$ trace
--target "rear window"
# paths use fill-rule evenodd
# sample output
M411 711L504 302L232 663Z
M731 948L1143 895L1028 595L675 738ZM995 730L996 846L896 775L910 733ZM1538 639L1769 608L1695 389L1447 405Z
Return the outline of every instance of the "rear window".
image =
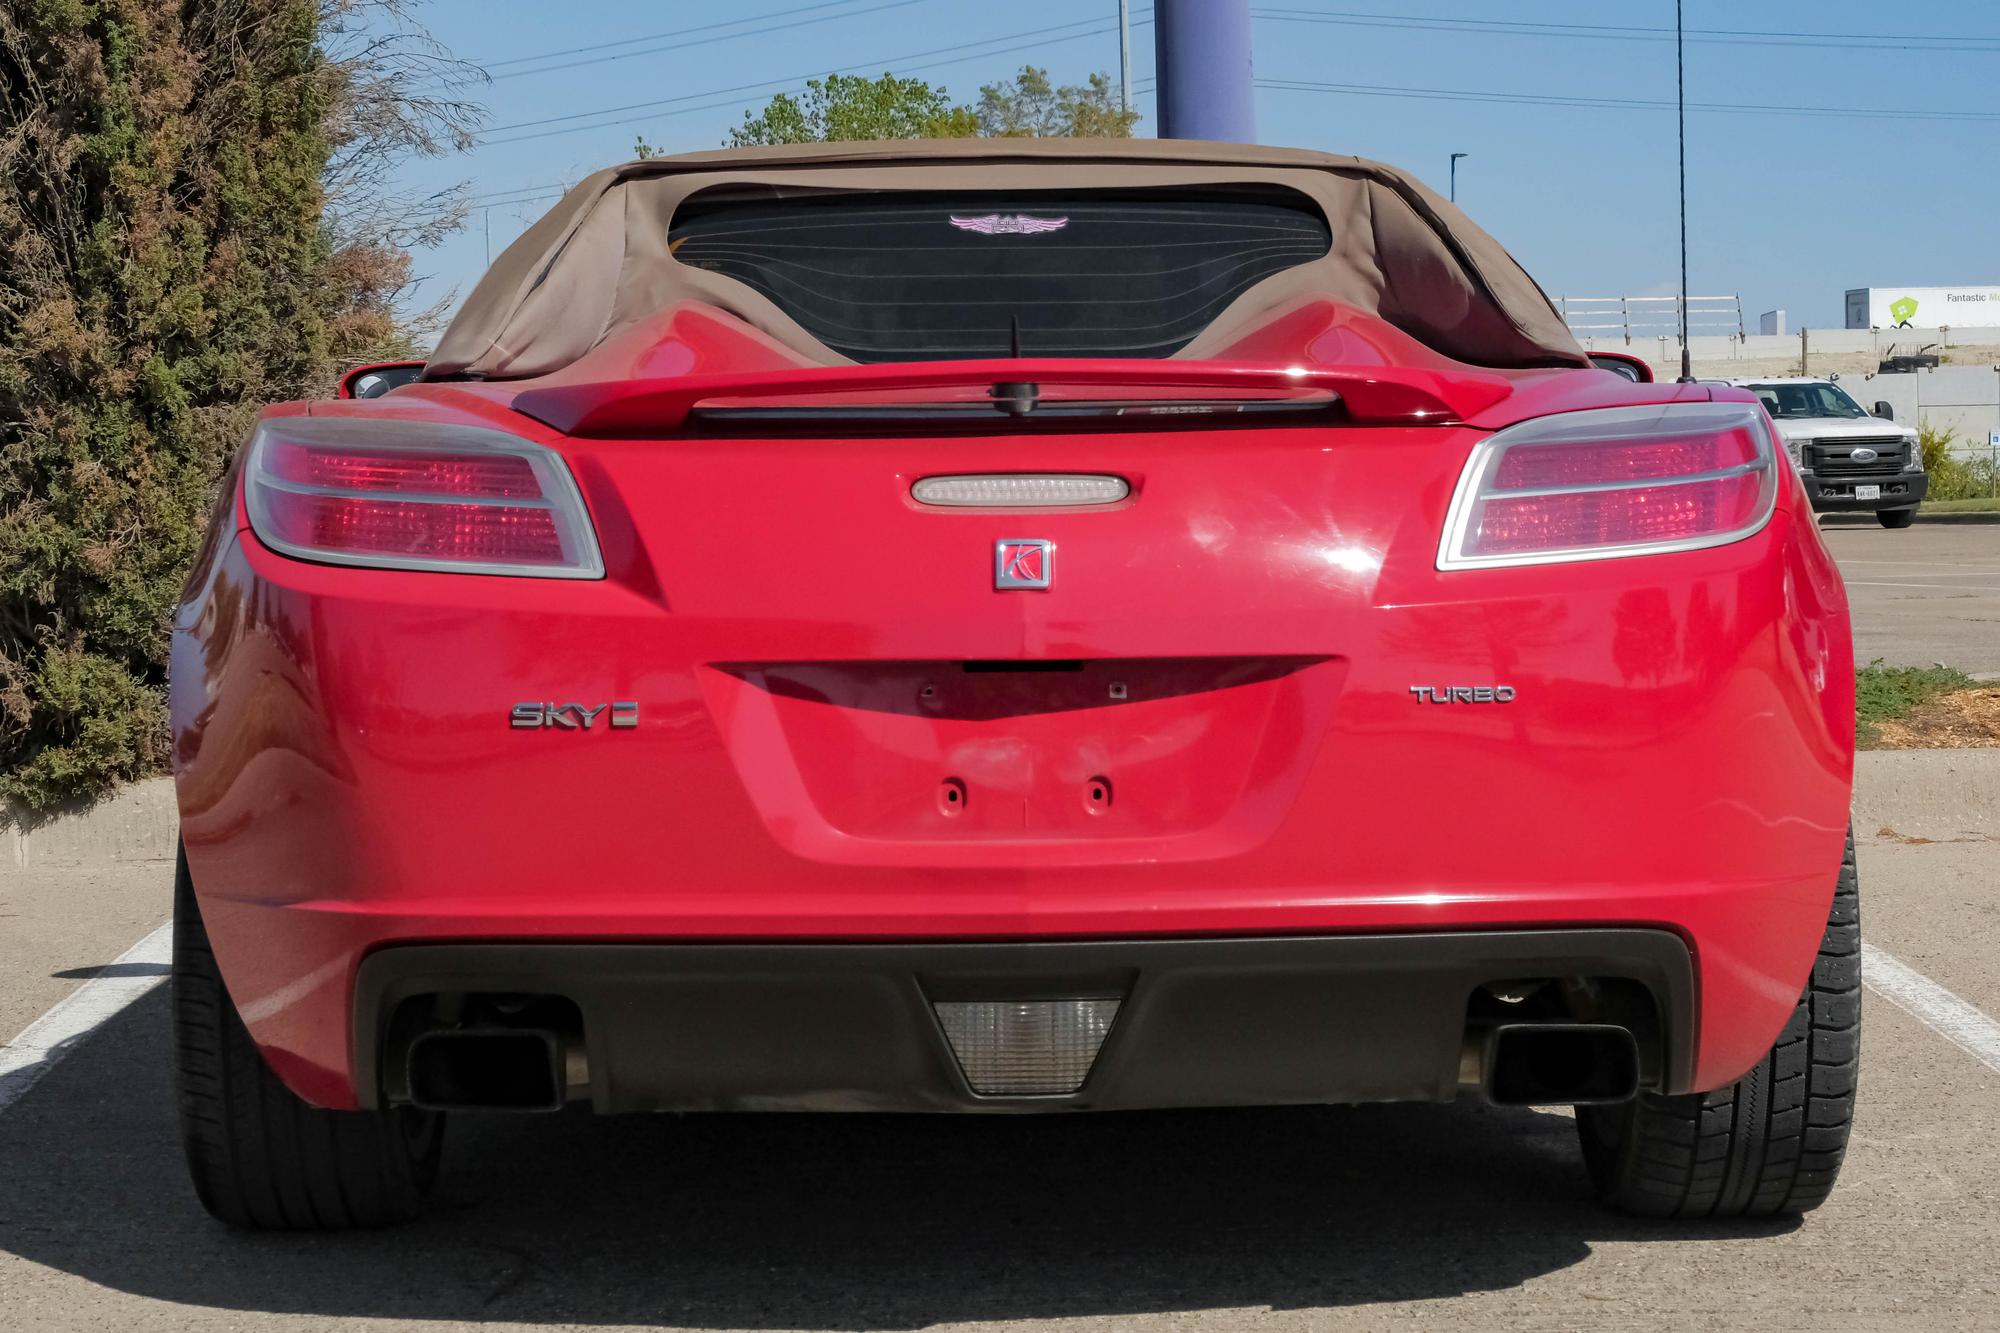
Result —
M1326 256L1332 239L1324 213L1304 196L1278 187L1244 189L846 193L753 199L693 199L682 205L669 229L671 252L680 263L720 273L756 289L830 349L861 362L995 357L1011 355L1081 357L1165 357L1187 345L1237 296L1266 277Z

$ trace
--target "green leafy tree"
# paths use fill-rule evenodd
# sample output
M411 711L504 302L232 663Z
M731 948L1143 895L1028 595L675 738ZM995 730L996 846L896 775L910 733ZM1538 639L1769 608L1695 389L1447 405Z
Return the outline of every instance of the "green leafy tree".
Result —
M759 114L746 113L744 124L730 131L729 146L773 145L824 141L970 137L978 132L977 118L967 107L952 105L947 89L886 73L878 79L838 74L809 81L804 95L776 94Z
M746 113L744 124L730 131L729 147L843 140L986 137L1130 137L1139 113L1122 110L1108 74L1092 74L1086 85L1054 87L1046 70L1026 65L1012 81L983 86L978 106L953 104L946 88L885 73L878 80L842 74L809 81L804 95L778 94L757 114ZM640 138L641 158L656 152Z
M9 0L0 6L0 792L40 809L155 770L165 761L164 681L170 617L224 467L262 402L328 393L340 360L402 337L395 299L408 288L408 256L399 243L452 225L451 192L397 196L383 155L457 142L449 121L470 114L435 89L438 67L406 31L372 32L329 54L328 40L365 10L400 17L404 0Z
M976 112L979 134L991 137L1098 137L1129 138L1139 119L1138 112L1124 110L1108 74L1092 73L1086 85L1053 86L1045 69L1026 65L1011 82L983 86Z

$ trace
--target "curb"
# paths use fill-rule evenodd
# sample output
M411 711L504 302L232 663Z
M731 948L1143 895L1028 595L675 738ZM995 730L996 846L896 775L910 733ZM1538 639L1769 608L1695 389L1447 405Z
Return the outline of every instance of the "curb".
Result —
M2000 525L2000 511L1943 512L1927 514L1920 508L1914 522L1920 524Z
M1886 830L1905 838L1947 841L1970 837L2000 839L2000 748L1865 751L1856 755L1854 822L1857 839L1867 840Z
M1865 751L1856 755L1854 817L1857 835L1866 840L1886 829L1901 837L1942 840L1976 837L2000 839L2000 747L1980 749ZM0 877L56 868L102 868L125 864L172 862L178 833L178 812L171 778L159 777L128 786L94 806L33 817L12 804L0 813Z
M1920 507L1913 522L1918 525L1932 524L1943 525L2000 525L2000 511L1930 512ZM1862 512L1853 514L1836 512L1817 515L1821 527L1836 530L1877 526L1871 513ZM1826 520L1849 520L1830 522ZM1862 519L1870 520L1863 524Z
M157 777L126 786L94 805L37 813L11 802L0 808L0 877L54 867L96 868L143 862L172 862L178 834L178 810L171 778Z

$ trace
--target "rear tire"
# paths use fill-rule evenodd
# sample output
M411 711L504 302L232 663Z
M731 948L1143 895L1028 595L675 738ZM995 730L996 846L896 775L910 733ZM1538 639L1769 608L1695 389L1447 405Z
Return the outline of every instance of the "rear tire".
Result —
M1881 526L1888 529L1901 529L1910 527L1918 510L1914 507L1901 509L1887 510L1879 510L1876 515Z
M1854 846L1850 829L1829 919L1808 986L1773 1049L1741 1081L1714 1092L1671 1096L1645 1092L1620 1105L1578 1107L1577 1121L1589 1174L1603 1200L1627 1212L1662 1218L1751 1218L1803 1213L1826 1201L1842 1165L1853 1116L1858 1073L1861 974L1858 893Z
M371 1112L341 1112L316 1108L292 1093L267 1067L233 1005L215 963L182 853L176 867L172 991L178 1109L184 1152L197 1194L209 1213L232 1226L272 1230L339 1230L387 1225L416 1217L434 1183L441 1153L442 1116L404 1108Z

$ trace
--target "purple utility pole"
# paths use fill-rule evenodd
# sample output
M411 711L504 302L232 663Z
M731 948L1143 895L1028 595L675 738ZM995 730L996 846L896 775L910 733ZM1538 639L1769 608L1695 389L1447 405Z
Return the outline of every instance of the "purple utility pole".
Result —
M1159 137L1255 142L1249 0L1155 0L1156 69Z

